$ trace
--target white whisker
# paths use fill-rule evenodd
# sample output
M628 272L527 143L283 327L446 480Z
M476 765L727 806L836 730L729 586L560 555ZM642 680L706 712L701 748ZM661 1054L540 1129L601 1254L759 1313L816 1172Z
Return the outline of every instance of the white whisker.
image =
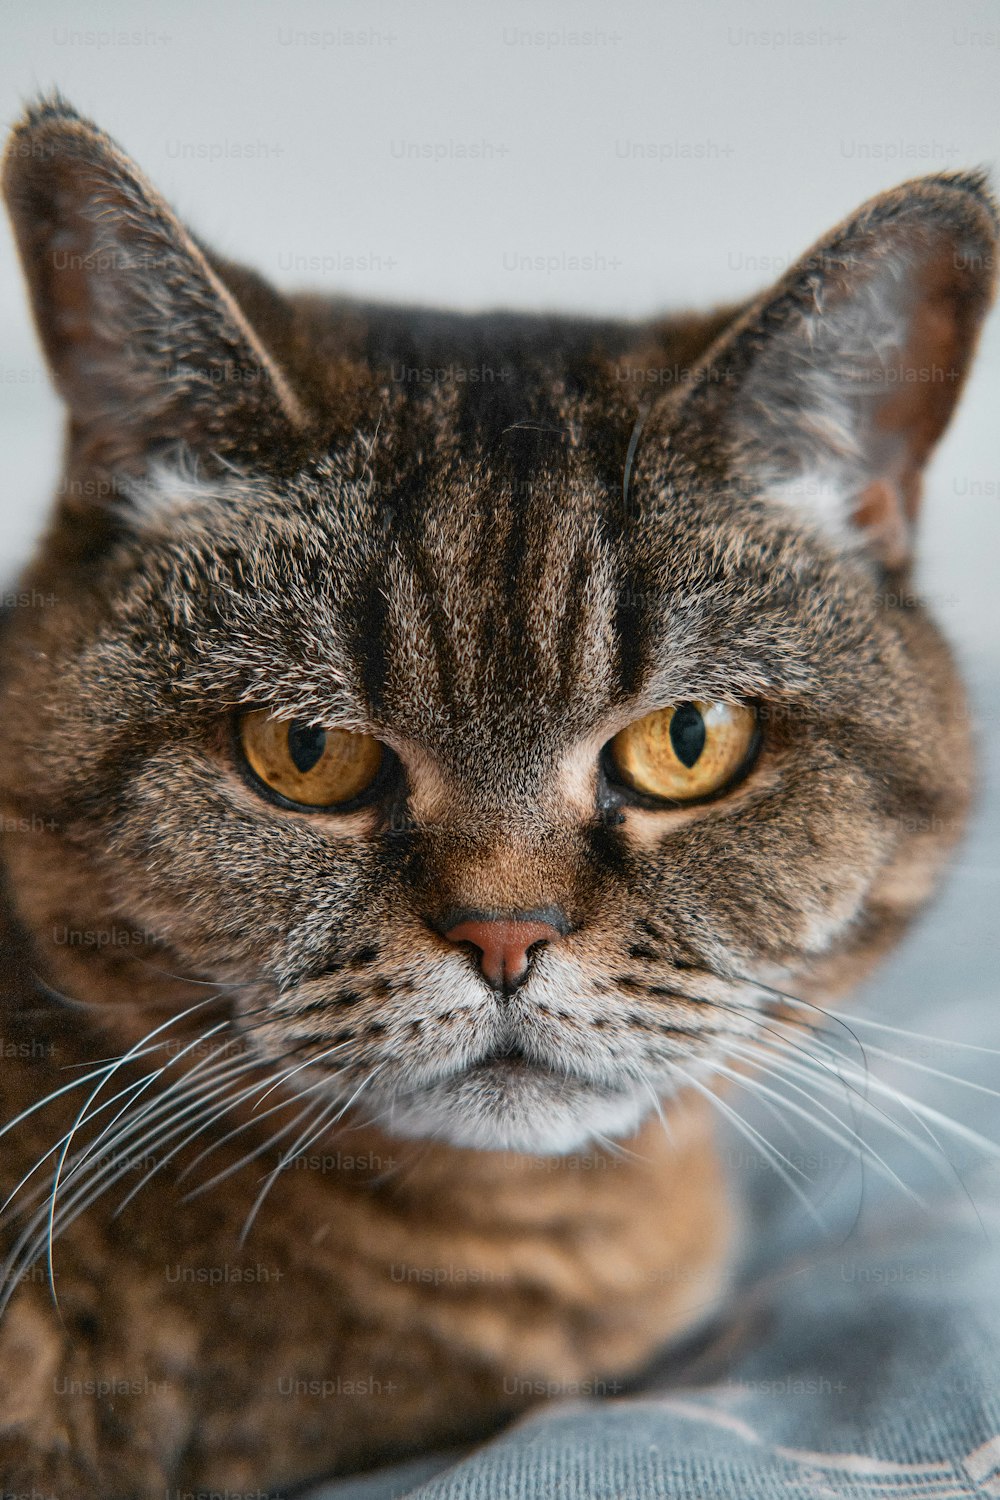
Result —
M293 1145L287 1155L291 1159L308 1149L309 1144L316 1139L327 1126L341 1119L350 1107L386 1064L378 1065L365 1077L336 1114L332 1113L339 1101L335 1100L328 1108L321 1108L319 1117ZM273 1184L286 1165L283 1159L267 1178L247 1217L239 1238L239 1245L243 1246L260 1209Z
M804 1120L820 1133L847 1150L856 1143L875 1166L881 1169L883 1175L923 1208L927 1205L897 1174L871 1144L844 1123L831 1109L798 1085L785 1078L780 1080L808 1100L813 1106L828 1115L836 1124L836 1129L825 1122L816 1119L802 1106L784 1096L756 1077L751 1079L723 1065L716 1065L717 1070L747 1087L754 1088L781 1102L795 1116ZM761 1059L754 1057L749 1049L738 1049L759 1067ZM771 1073L775 1078L782 1075ZM828 1086L834 1091L831 1081Z
M778 1175L795 1193L802 1203L810 1217L822 1228L824 1227L815 1209L791 1173L805 1177L805 1173L789 1161L735 1110L686 1070L671 1060L670 1067L725 1115L742 1134L754 1144Z

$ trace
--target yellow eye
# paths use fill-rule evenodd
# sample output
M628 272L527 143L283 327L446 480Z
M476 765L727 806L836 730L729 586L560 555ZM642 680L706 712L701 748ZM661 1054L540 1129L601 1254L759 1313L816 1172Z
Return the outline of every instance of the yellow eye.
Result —
M383 762L383 746L371 736L313 726L301 720L280 720L262 709L244 714L239 725L239 737L244 757L259 781L288 801L312 808L333 808L353 801L374 783Z
M743 705L700 701L682 703L653 713L623 729L610 743L610 756L619 775L628 786L648 796L676 802L685 802L705 798L724 787L747 765L758 735L755 712Z

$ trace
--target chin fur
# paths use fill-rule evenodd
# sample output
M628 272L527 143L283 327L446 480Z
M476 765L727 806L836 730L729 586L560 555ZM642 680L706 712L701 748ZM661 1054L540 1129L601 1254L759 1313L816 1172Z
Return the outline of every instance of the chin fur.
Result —
M595 1138L622 1138L633 1134L650 1108L649 1098L623 1090L604 1089L591 1083L493 1063L440 1081L417 1092L396 1097L391 1107L390 1128L400 1135L412 1138L434 1137L459 1147L493 1151L511 1151L534 1155L561 1155L580 1149Z

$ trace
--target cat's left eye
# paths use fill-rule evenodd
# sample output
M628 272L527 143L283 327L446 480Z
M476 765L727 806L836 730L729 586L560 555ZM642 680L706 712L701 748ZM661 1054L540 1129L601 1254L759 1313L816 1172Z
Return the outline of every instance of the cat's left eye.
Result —
M353 803L374 784L382 767L385 747L373 737L337 729L325 729L300 720L282 720L262 709L243 714L238 727L239 744L246 762L258 782L285 801L302 807L334 809Z
M616 777L629 788L651 798L668 802L692 802L713 796L749 770L759 738L756 712L746 705L721 702L689 701L659 710L626 727L609 743L608 752Z

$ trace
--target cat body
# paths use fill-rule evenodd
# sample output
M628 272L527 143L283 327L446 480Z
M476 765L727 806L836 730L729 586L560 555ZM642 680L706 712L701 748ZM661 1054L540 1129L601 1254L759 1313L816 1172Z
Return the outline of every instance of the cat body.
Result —
M3 981L5 1310L0 1321L0 1475L6 1488L127 1497L182 1487L274 1490L486 1432L544 1395L612 1392L716 1307L733 1253L731 1215L711 1135L713 1099L790 1018L807 1027L810 1001L852 985L895 940L927 896L963 821L970 785L968 714L947 647L908 584L921 467L952 412L992 290L994 209L975 175L929 178L873 200L749 307L643 325L551 317L444 314L279 296L252 273L205 252L109 140L57 99L30 110L9 146L4 182L43 345L71 417L57 512L18 589L45 606L10 610L0 637L0 785L9 904Z

